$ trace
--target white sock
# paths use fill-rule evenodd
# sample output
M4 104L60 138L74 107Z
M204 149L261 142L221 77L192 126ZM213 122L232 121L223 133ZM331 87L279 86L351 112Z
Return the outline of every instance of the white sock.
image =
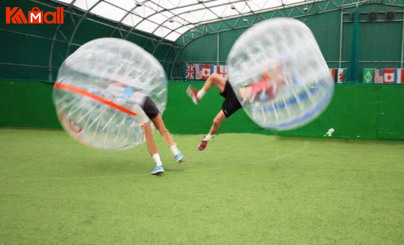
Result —
M198 99L201 100L203 96L204 96L206 92L204 88L202 88L202 89L198 91L197 96Z
M203 140L208 141L212 139L212 136L209 132L204 138Z
M157 153L158 154L154 154L152 157L156 163L156 166L161 166L162 164L159 154Z
M174 156L178 154L180 154L180 152L177 146L175 145L174 145L170 147L170 149L172 153Z

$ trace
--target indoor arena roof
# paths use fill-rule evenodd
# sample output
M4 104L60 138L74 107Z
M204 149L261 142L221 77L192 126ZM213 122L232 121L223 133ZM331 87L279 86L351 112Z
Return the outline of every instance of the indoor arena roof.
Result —
M310 3L320 1L318 0L137 0L57 0L57 2L73 5L82 10L129 26L135 29L149 33L168 40L175 41L187 31L199 25L214 22L221 21L232 18L238 18L249 15L261 13L266 11Z

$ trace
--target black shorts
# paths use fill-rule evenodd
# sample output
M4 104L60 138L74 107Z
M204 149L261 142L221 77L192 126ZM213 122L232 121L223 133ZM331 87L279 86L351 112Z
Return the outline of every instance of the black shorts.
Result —
M149 96L146 96L142 107L143 110L150 120L154 118L160 113L159 110L156 105L153 101Z
M225 98L225 99L222 105L222 110L227 118L229 117L242 107L239 101L230 84L227 80L225 86L224 90L220 95Z

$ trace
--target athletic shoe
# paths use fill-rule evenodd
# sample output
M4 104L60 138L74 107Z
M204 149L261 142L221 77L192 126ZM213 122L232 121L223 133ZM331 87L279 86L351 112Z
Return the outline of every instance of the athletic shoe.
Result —
M189 86L186 91L187 94L197 106L199 102L199 99L197 97L198 90L193 88L190 86Z
M185 159L185 158L183 154L181 153L177 154L174 156L174 157L177 162L180 163L186 160Z
M200 144L198 145L197 149L198 151L202 151L206 149L208 142L207 140L202 140Z
M152 175L158 175L164 173L164 170L163 165L159 165L161 166L157 166L149 173Z

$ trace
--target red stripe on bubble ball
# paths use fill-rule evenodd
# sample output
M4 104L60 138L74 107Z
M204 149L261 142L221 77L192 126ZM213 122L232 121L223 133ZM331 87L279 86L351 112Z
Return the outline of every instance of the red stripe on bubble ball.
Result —
M134 116L136 115L136 113L121 106L111 101L105 99L101 97L84 90L81 89L74 86L69 85L60 83L61 82L57 82L54 86L56 88L65 90L85 96L95 100L101 103L111 107L125 113L129 115Z

